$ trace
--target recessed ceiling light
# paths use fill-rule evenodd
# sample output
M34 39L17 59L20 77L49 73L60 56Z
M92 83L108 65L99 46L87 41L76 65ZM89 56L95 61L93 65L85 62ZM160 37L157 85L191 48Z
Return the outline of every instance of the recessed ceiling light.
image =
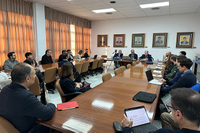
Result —
M100 13L111 12L115 12L116 10L112 8L107 8L109 9L105 9L93 10L92 11L96 13Z
M112 4L116 3L116 1L110 1L111 5Z
M167 2L161 2L157 3L145 4L140 5L141 8L151 8L156 7L169 6L169 1Z

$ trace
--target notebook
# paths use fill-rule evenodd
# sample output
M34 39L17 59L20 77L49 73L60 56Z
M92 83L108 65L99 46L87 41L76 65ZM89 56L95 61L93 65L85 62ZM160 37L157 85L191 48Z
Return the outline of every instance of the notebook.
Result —
M159 82L158 79L154 79L152 74L151 70L149 70L145 72L146 74L147 79L149 83L154 84L161 85L162 83L163 82Z
M170 108L166 105L170 105L171 95L169 93L167 94L163 97L161 99L165 106L168 112L171 112Z
M146 110L144 106L138 106L140 107L129 108L124 110L125 113L129 121L131 117L133 120L133 124L131 130L135 133L147 133L152 132L157 130L157 128L153 125L151 124L147 114Z
M73 102L69 102L57 104L58 111L59 110L64 110L71 109L79 107L79 106L76 101L71 101Z

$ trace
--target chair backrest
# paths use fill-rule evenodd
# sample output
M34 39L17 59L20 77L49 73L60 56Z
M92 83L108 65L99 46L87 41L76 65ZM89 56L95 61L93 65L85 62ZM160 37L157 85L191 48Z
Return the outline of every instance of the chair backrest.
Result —
M13 81L11 79L7 79L7 80L0 81L0 93L3 88L5 86L11 83Z
M97 68L101 68L103 65L104 59L100 59L98 63Z
M58 59L53 60L55 61L56 64L58 61Z
M134 60L132 63L133 67L134 66L137 64Z
M120 67L121 71L122 72L126 70L126 67L124 66L122 66Z
M41 61L37 62L40 64L38 65L41 65Z
M0 117L0 132L3 133L20 133L10 122L1 116Z
M59 78L56 82L56 87L58 91L62 101L63 102L61 103L66 102L66 98L61 96L65 94L64 93L60 85L60 80Z
M73 73L70 77L73 82L75 79ZM61 69L61 67L59 67L58 70L58 75L60 73Z
M83 63L78 63L74 65L76 69L79 74L81 73L81 70Z
M85 61L82 66L81 73L86 72L88 71L88 67L90 62L89 61Z
M94 69L98 68L97 67L98 61L97 59L93 61L92 66L91 68Z
M101 55L102 58L107 58L107 55Z
M136 64L139 64L141 62L138 60L137 59Z
M115 76L121 73L121 68L118 68L114 70Z
M44 73L45 83L50 83L56 80L56 74L57 68L55 67L50 67L52 68L47 68Z
M127 66L127 70L128 69L132 67L131 64L128 64Z
M30 92L31 92L36 96L40 95L41 94L40 87L40 83L36 75L34 84L32 84L32 85L28 87Z
M104 82L112 78L111 74L109 73L107 73L102 76L102 81Z

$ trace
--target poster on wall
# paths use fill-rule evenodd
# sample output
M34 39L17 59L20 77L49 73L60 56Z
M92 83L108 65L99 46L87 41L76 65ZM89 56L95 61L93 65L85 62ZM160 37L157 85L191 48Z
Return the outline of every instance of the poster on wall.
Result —
M153 40L152 47L155 48L166 48L167 46L168 33L153 33Z
M194 32L178 32L177 35L176 44L176 48L192 48L193 46L193 38Z
M125 47L125 34L114 34L113 45L113 47Z
M145 33L142 33L138 34L132 34L132 45L133 49L135 47L144 47L145 45Z
M107 47L107 41L108 35L97 35L97 47Z

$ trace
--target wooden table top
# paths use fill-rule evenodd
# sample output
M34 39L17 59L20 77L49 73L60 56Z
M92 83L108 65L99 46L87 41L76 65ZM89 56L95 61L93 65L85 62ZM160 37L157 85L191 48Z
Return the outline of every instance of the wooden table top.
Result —
M146 75L144 78L144 73L147 69L145 64L141 63L129 69L105 82L80 95L70 101L77 101L79 108L61 111L56 111L52 119L48 121L36 121L38 123L62 132L70 131L73 132L80 132L103 133L101 132L115 133L113 126L113 121L117 121L121 123L122 118L123 120L124 109L143 105L146 109L151 122L153 121L158 100L158 96L153 103L146 103L132 100L132 97L140 91L143 91L159 95L160 91L160 86L158 85L149 84L146 79ZM65 122L67 126L62 126Z

